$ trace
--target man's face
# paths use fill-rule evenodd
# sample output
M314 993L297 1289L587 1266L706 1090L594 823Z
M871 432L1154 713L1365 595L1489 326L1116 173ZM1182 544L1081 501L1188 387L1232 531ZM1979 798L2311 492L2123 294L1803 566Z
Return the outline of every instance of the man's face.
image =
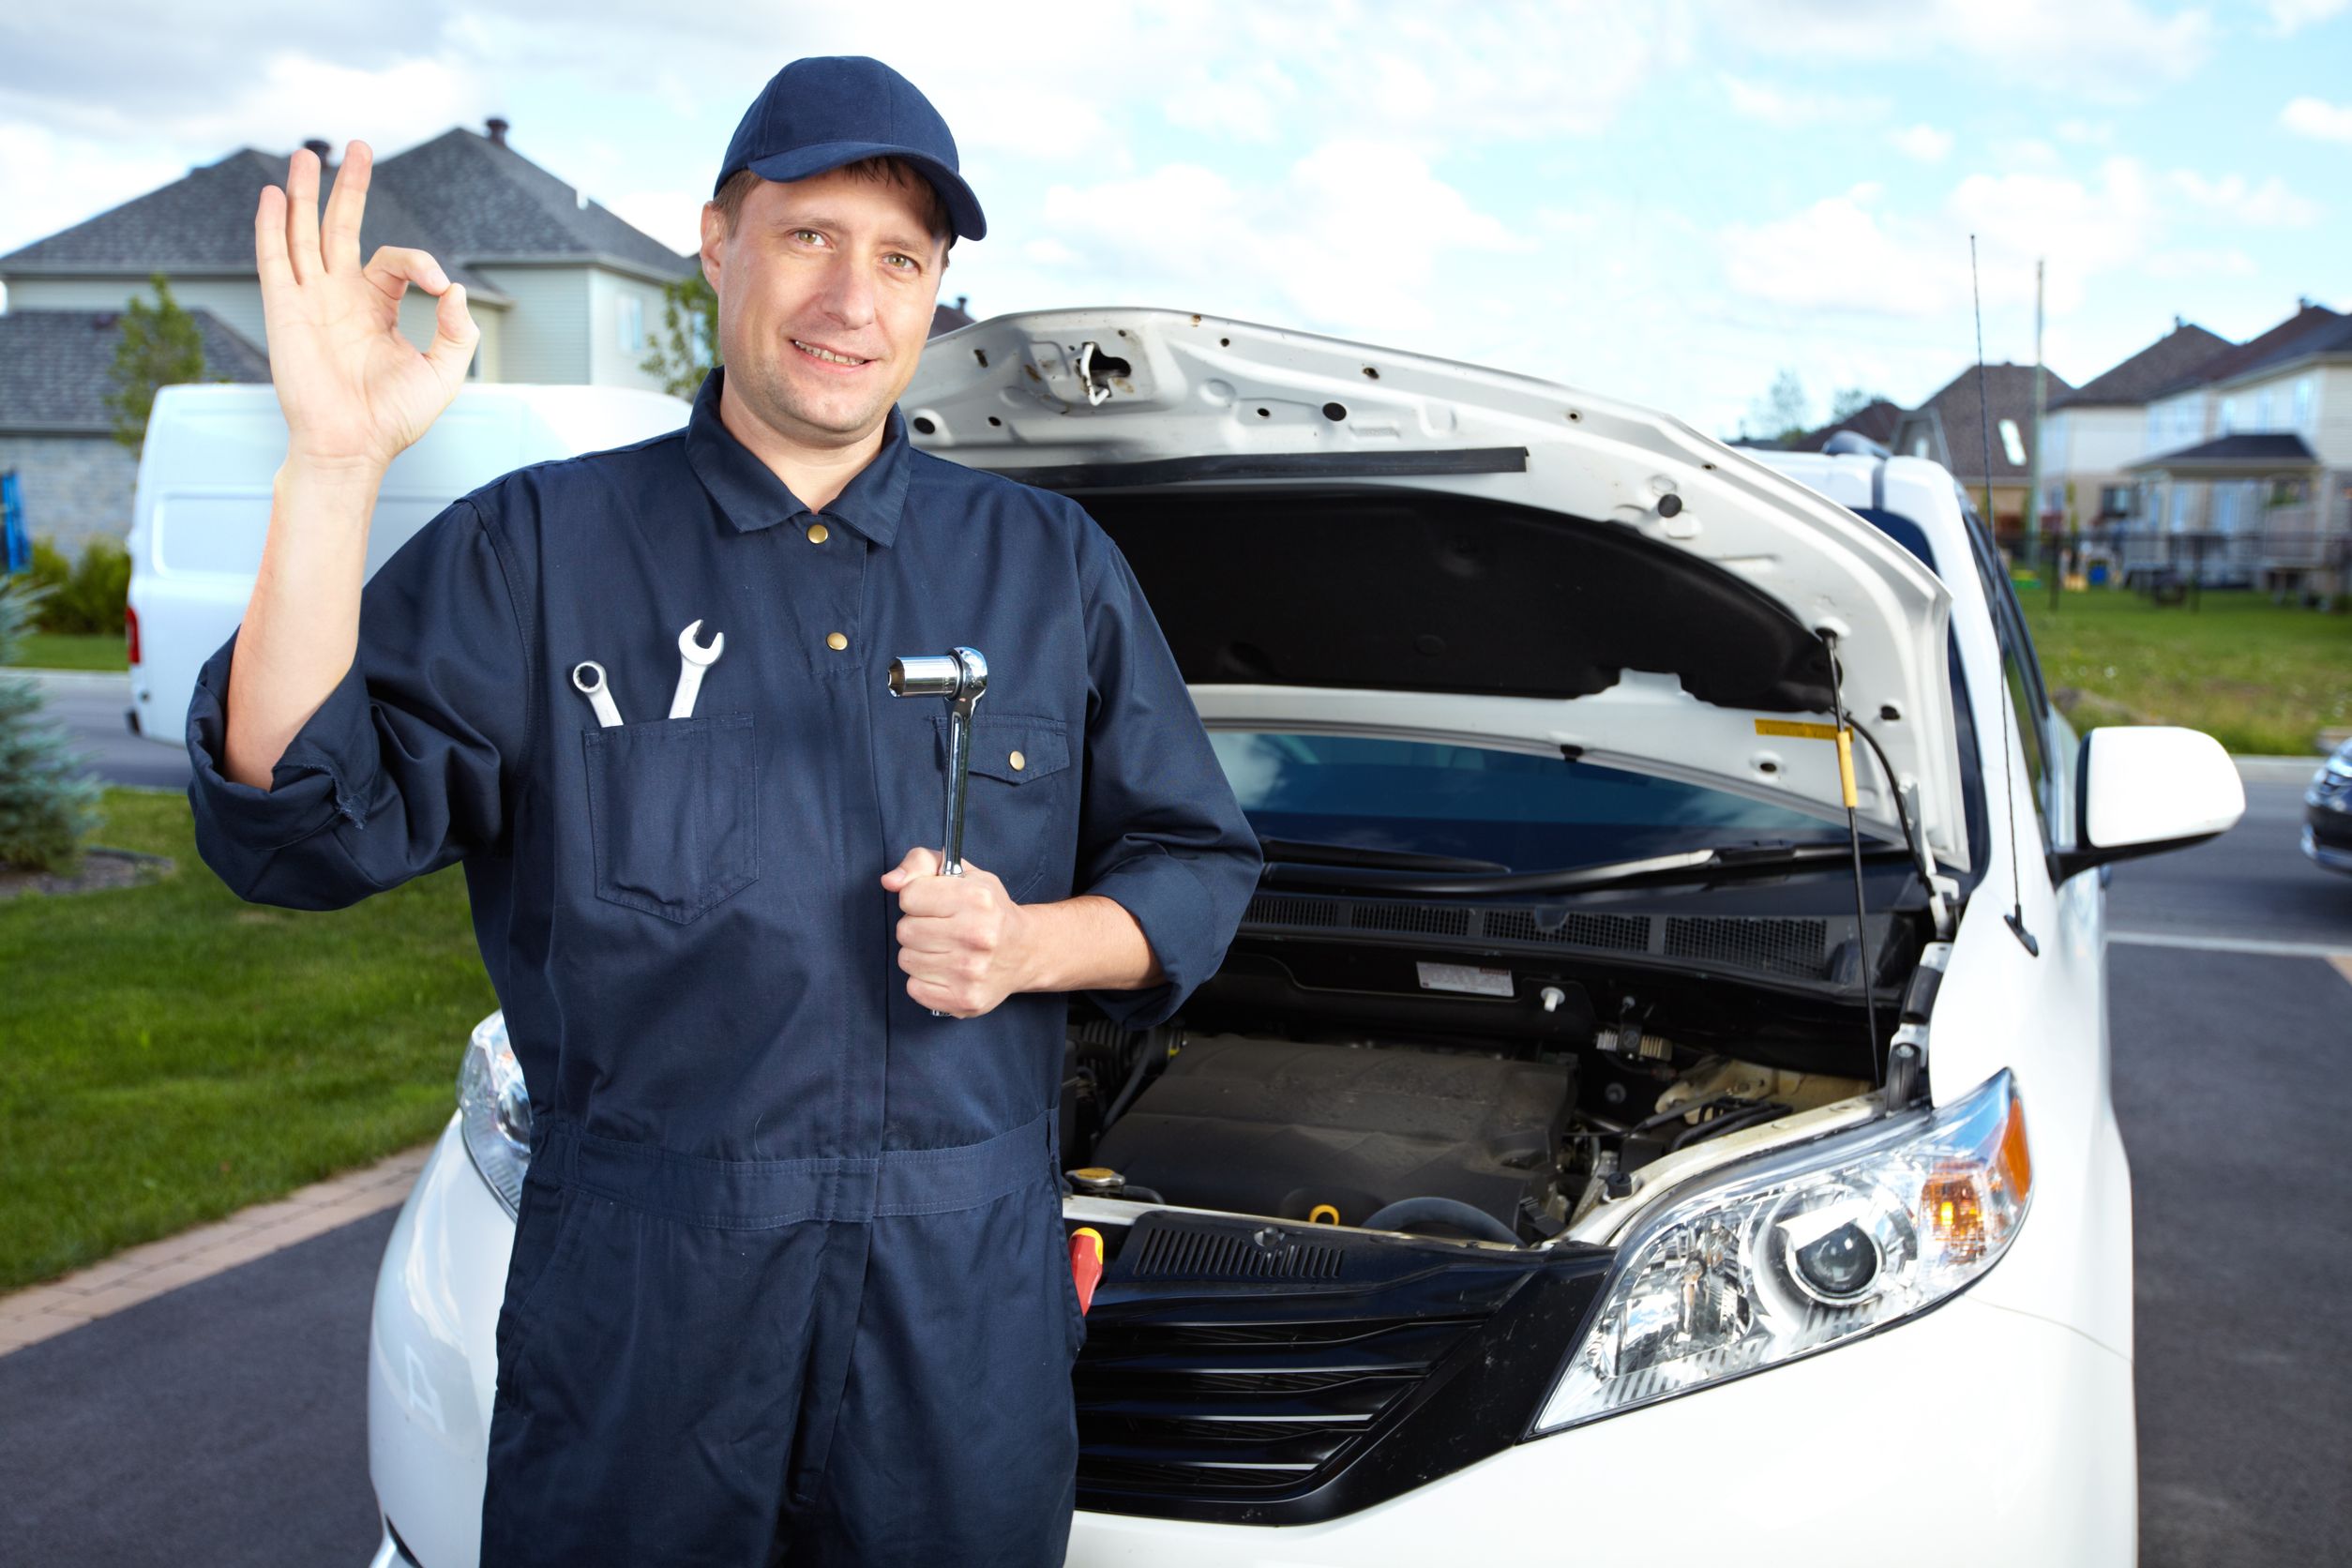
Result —
M908 385L929 331L945 254L945 241L932 239L924 222L925 193L892 183L868 181L836 170L793 182L759 182L746 195L731 239L715 201L703 208L701 260L718 300L718 336L730 389L778 433L812 446L848 445L873 431Z

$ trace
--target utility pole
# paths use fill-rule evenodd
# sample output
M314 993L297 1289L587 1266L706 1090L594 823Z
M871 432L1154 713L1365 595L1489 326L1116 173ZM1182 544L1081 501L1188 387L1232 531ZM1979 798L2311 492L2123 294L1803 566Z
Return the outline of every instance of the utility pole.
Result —
M2027 525L2029 546L2040 545L2043 504L2043 438L2046 406L2043 357L2043 288L2044 260L2036 260L2035 355L2031 446L2029 456L2029 490ZM2054 540L2048 553L2052 609L2057 609L2062 586L2063 564L2059 549Z

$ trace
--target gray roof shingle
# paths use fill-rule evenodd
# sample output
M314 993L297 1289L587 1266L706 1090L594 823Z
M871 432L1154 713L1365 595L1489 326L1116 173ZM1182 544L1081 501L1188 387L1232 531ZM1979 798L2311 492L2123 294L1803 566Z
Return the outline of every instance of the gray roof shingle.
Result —
M2248 464L2276 463L2294 467L2316 465L2318 459L2299 434L2277 432L2234 432L2180 450L2142 459L2130 466L2135 471L2191 469L2212 466L2239 467Z
M696 264L633 227L596 202L581 205L576 190L508 148L461 127L374 164L358 247L364 259L383 245L421 248L432 254L473 298L505 304L506 298L470 269L476 264L501 260L602 262L666 279L686 276ZM253 220L260 191L286 180L291 155L269 155L249 146L186 176L0 258L0 277L38 275L143 276L158 269L173 276L254 276ZM323 175L322 204L332 190L339 165Z
M2156 391L2201 369L2239 345L2194 324L2179 322L2171 332L2066 396L2048 400L2052 412L2064 407L2137 405L2146 403Z
M1983 395L1981 399L1978 369L1971 365L1916 409L1905 415L1889 445L1899 454L1909 456L1915 435L1929 431L1940 437L1942 451L1931 441L1928 453L1963 481L1985 481L1985 430L1980 411L1987 412L1993 423L1989 444L1994 481L2023 481L2029 474L2033 435L2034 366L2005 363L1983 367ZM1998 426L2005 418L2015 422L2027 461L2011 462ZM2045 399L2053 404L2074 390L2061 376L2043 370Z
M2168 396L2219 382L2339 345L2335 340L2352 319L2306 301L2299 306L2298 312L2269 330L2156 388L2151 397Z
M113 387L111 372L120 337L120 311L25 309L0 313L0 430L17 433L111 432L114 416L102 400ZM265 384L271 379L265 354L204 309L191 310L204 347L206 379Z

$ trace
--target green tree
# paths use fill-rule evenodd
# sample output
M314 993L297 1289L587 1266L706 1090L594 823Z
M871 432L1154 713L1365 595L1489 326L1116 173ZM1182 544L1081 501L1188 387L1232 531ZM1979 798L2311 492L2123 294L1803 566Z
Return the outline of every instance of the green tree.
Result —
M717 298L699 267L687 277L664 286L663 336L649 339L654 349L641 364L641 369L661 379L665 391L689 400L695 397L710 369L723 362L717 348Z
M1777 374L1770 389L1751 405L1748 418L1742 421L1743 432L1753 422L1755 435L1772 440L1789 440L1807 432L1809 400L1795 370L1785 367Z
M0 668L0 865L26 869L69 872L79 864L82 837L98 824L98 785L82 772L83 758L69 749L64 732L40 716L41 689L30 676L8 674ZM44 594L21 577L0 578L0 667L12 665Z
M138 456L142 450L150 411L158 387L205 380L205 364L201 338L193 317L173 300L166 276L158 271L149 279L158 303L153 308L135 295L124 315L112 376L117 389L104 400L114 415L113 436Z
M1875 402L1886 400L1881 394L1861 387L1840 389L1832 396L1830 412L1830 423L1835 424L1862 412Z

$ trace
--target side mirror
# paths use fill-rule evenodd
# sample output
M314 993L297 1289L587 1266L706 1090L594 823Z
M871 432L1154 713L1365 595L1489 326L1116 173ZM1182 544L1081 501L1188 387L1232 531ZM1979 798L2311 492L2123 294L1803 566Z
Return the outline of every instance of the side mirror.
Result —
M2244 785L2224 747L2204 732L2180 727L2148 726L2092 729L2082 740L2076 771L2078 797L2075 845L2054 854L2056 881L2109 862L2185 848L2217 836L2237 823L2245 809Z

